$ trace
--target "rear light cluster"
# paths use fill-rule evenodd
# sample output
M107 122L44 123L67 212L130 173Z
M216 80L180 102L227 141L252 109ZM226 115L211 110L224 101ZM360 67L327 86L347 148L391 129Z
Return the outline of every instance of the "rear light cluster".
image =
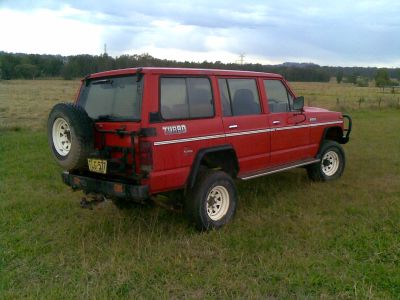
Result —
M152 142L142 141L141 141L140 144L140 165L141 170L146 171L151 171L153 164L153 163Z

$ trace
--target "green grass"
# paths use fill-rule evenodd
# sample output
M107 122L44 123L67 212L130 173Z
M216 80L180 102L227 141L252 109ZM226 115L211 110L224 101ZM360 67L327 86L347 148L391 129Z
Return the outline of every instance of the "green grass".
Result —
M79 205L81 194L73 192L61 183L60 170L52 159L44 132L25 129L18 131L0 130L0 299L32 298L36 299L197 298L266 298L383 299L400 297L400 165L399 112L395 110L353 112L354 130L351 140L346 146L347 164L344 176L339 180L328 183L312 183L307 179L305 171L300 169L239 183L239 207L233 223L219 231L200 234L187 224L182 214L170 212L158 207L137 207L131 210L120 211L109 202L92 210L81 209Z
M52 107L59 102L72 102L80 85L80 81L54 80L12 80L0 81L0 130L8 129L14 129L27 128L31 130L42 130L46 125L47 117Z
M14 130L27 129L36 131L45 129L48 114L51 109L56 103L65 101L70 103L74 99L80 85L80 81L55 80L0 80L0 130ZM312 83L293 82L291 85L296 94L305 96L305 104L309 106L316 106L341 111L350 111L364 109L376 109L380 108L385 109L389 108L400 109L400 93L392 94L387 90L383 94L380 88L372 87L357 87L351 84L337 84L333 82L327 83Z
M398 90L394 95L390 89L386 89L384 93L381 89L374 86L364 87L358 87L352 84L337 84L334 82L325 83L317 82L294 82L290 84L297 95L303 95L305 98L305 105L312 106L323 107L343 111L349 111L363 109L378 109L393 108L400 109L400 95Z

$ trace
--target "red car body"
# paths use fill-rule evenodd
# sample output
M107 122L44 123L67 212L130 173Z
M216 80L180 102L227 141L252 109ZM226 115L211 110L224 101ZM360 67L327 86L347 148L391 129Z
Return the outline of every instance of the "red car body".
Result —
M184 189L193 184L196 177L196 171L206 153L222 151L222 156L234 161L230 163L235 170L231 172L234 177L245 180L291 168L306 165L316 161L321 142L327 135L341 143L349 141L344 126L344 116L340 113L318 108L306 107L300 111L293 110L275 113L270 111L268 92L264 85L264 80L275 80L281 82L286 89L289 98L296 100L296 96L282 76L275 74L241 71L213 70L170 68L133 68L91 74L82 81L82 87L90 80L140 74L142 83L141 118L136 121L96 121L96 148L100 150L105 147L114 147L110 157L115 160L125 157L125 164L133 169L125 168L116 181L110 176L97 177L93 172L84 176L114 182L121 182L138 186L146 186L146 194L151 195L179 189ZM165 120L160 115L160 78L176 78L207 78L211 85L214 110L213 116L201 118ZM250 79L255 81L260 105L260 112L252 115L223 115L219 79ZM113 192L118 195L119 187L115 186ZM120 149L131 149L124 154ZM140 133L133 136L127 133ZM76 188L85 188L76 184ZM79 104L79 93L76 102ZM68 179L70 186L72 181Z

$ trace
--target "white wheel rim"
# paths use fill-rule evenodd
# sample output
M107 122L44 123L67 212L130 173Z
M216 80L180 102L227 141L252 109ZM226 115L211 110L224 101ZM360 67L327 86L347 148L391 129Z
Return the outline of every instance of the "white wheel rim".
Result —
M339 168L340 161L339 156L335 151L329 151L323 156L321 166L323 173L327 176L331 176L335 174Z
M230 202L230 199L229 194L226 188L222 186L216 186L212 188L207 197L207 213L210 219L214 221L217 221L223 218L226 214L228 210Z
M58 154L62 156L67 156L70 151L71 147L71 142L72 140L70 132L70 127L66 120L62 118L58 118L54 121L52 129L52 138L54 147Z

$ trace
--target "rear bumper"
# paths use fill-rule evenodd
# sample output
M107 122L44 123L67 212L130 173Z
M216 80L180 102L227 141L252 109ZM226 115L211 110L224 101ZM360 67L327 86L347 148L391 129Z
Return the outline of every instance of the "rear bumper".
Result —
M62 174L62 179L64 183L70 187L75 190L82 190L88 193L99 193L109 198L122 198L136 200L144 200L149 197L149 193L148 186L144 185L133 185L124 183L108 181L84 176L75 175L65 171Z

